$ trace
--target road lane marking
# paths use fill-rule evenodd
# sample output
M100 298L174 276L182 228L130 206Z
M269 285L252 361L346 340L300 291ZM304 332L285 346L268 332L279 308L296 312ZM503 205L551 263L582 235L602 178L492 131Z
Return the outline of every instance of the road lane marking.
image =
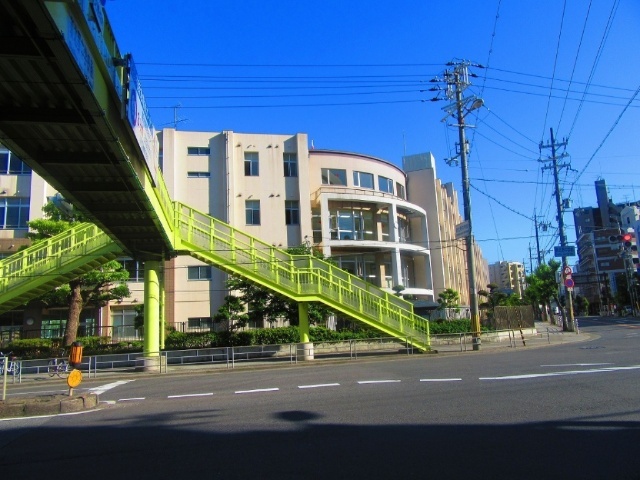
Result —
M582 370L576 370L561 372L554 372L539 374L516 375L497 377L480 377L479 380L512 380L523 379L538 378L558 376L563 376L584 374L616 372L622 370L635 370L640 369L640 365L632 365L634 366L618 367L610 367L598 369Z
M434 378L432 379L420 379L420 382L447 382L458 381L462 381L462 378Z
M137 401L141 401L147 399L144 397L133 397L129 398L124 398L118 399L118 402Z
M135 381L133 380L120 380L122 381L118 381L98 387L96 387L88 389L88 391L95 393L99 395L109 390L124 384Z
M356 383L361 384L369 384L388 383L398 383L402 381L400 380L369 380L367 381L359 381Z
M609 365L613 365L613 363L578 363L574 364L553 364L541 365L541 367L558 367L577 366L598 366Z
M325 387L340 386L340 384L338 383L327 383L329 384L325 384L305 385L299 385L298 388L301 389L320 388Z
M207 393L185 394L177 395L170 395L166 397L169 398L174 399L177 398L196 397L208 396L212 396L213 395L212 391Z
M239 394L252 393L266 392L279 391L279 388L266 388L262 389L257 389L249 390L235 391L235 394Z

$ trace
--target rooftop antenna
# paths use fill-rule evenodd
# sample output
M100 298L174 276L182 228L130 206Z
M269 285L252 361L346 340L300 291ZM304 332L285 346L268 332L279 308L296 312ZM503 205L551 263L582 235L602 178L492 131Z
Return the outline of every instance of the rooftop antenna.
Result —
M174 111L174 119L173 123L175 131L176 130L178 130L178 123L189 120L185 118L178 118L178 109L182 107L181 103L179 103L173 107Z

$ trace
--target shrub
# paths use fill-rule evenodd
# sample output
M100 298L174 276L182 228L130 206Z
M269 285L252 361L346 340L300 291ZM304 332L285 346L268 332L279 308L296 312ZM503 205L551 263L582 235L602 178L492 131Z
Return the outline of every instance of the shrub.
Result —
M472 331L471 323L471 319L459 319L457 320L443 320L431 321L429 322L430 332L431 335L465 333L468 333ZM488 331L489 329L485 326L481 326L481 331Z
M293 326L288 327L261 329L253 331L254 332L253 339L253 344L260 345L270 345L279 344L296 343L300 341L300 337L298 328Z
M91 336L89 337L79 337L75 340L83 345L83 353L86 353L101 349L105 345L111 344L111 338L107 336L97 337L99 336Z
M51 356L52 340L45 338L39 338L35 339L25 339L15 340L8 344L7 350L14 352L12 353L18 357L35 358L45 358Z

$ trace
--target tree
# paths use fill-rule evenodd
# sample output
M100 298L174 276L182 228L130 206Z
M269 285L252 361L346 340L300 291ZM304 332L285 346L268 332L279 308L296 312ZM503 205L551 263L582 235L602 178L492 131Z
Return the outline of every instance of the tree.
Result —
M439 302L438 310L453 309L459 312L459 307L460 297L459 292L451 288L447 288L443 292L439 292L437 301Z
M213 321L216 323L225 323L229 332L234 331L247 325L250 316L245 311L245 306L240 297L232 295L227 295L225 298L225 302L219 309L215 316L214 314Z
M479 307L485 309L493 309L497 306L502 304L507 298L507 294L499 290L498 285L492 283L487 285L487 290L479 290L478 295L485 297L486 301L480 304Z
M219 309L213 320L218 323L227 322L230 330L242 327L251 319L262 320L272 323L281 318L287 318L291 325L298 325L299 321L298 312L298 303L288 298L277 294L271 290L254 283L243 277L231 275L227 281L226 285L229 290L239 292L239 296L231 295L225 296L225 302ZM311 324L322 322L327 316L334 314L333 310L318 302L310 302L308 306L308 317ZM319 258L323 257L321 253L313 249L307 244L294 247L288 247L287 252L293 255L312 255Z
M561 263L552 259L548 264L540 264L532 274L526 277L528 287L525 293L525 298L537 309L541 303L546 316L551 299L556 301L557 305L561 305L558 292L557 273ZM562 309L563 330L568 331L569 327L563 310Z
M581 295L576 295L575 300L576 311L580 314L584 314L585 315L589 313L589 302L587 298Z
M68 314L63 341L63 346L69 346L76 340L82 309L86 306L101 307L113 300L121 300L131 295L126 281L130 275L120 263L114 260L107 263L43 295L39 301L48 306L68 306ZM77 223L78 215L74 218L65 218L64 213L58 210L50 201L42 208L46 218L28 221L30 231L28 235L34 244L63 232Z

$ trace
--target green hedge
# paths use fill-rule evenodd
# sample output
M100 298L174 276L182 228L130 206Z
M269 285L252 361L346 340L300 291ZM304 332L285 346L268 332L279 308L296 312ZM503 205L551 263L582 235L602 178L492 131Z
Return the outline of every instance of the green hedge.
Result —
M472 331L471 323L471 319L459 319L457 320L438 320L429 322L430 330L431 335L447 334L464 333L468 333ZM481 331L488 331L489 329L485 326L481 326Z
M182 350L200 348L261 345L288 344L301 342L298 327L290 327L258 329L236 332L185 333L173 331L165 338L165 350ZM60 339L26 339L12 342L8 346L7 351L13 351L15 355L24 359L35 358L46 358L58 356L59 352ZM139 352L143 350L143 341L137 341L114 343L110 343L110 337L80 337L76 340L83 345L83 356L117 353ZM310 340L316 343L320 342L343 341L358 339L379 338L387 335L370 329L364 329L335 331L322 327L310 327ZM431 322L431 334L443 333L470 332L470 321L460 320L440 323Z

